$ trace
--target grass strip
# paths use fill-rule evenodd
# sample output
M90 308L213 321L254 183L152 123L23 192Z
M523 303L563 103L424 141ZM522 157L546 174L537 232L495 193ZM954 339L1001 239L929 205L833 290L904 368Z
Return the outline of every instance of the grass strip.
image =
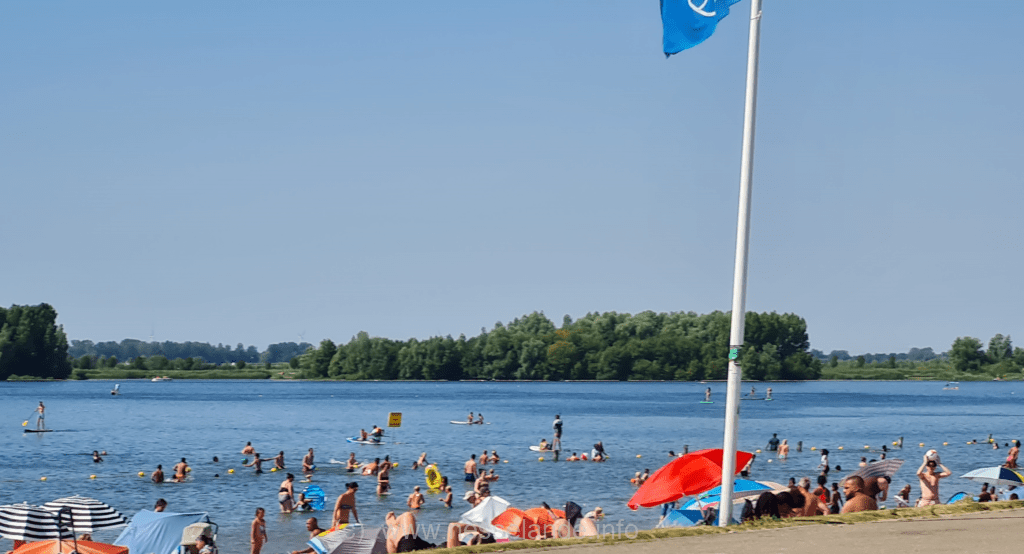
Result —
M985 503L961 502L951 505L938 505L929 507L879 510L836 515L794 518L779 520L762 520L723 528L715 526L702 526L645 530L629 534L608 534L597 537L513 541L505 543L469 546L431 550L440 554L491 552L515 550L544 549L561 546L614 544L656 540L670 538L762 530L811 525L846 524L855 524L904 519L938 518L973 513L1024 508L1024 500Z

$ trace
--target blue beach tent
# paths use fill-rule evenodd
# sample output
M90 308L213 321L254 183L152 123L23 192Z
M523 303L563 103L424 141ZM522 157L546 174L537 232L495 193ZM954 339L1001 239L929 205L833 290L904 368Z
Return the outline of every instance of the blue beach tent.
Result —
M207 523L211 522L206 512L194 513L155 512L147 510L141 510L133 516L127 527L112 544L129 547L129 552L135 553L156 554L172 554L176 552L181 542L183 530L189 525L202 522Z

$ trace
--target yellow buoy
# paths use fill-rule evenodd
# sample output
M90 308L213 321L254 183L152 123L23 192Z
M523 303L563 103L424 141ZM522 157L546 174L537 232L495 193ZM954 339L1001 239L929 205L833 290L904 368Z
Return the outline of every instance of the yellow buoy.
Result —
M545 458L544 457L540 457L539 456L538 461L541 462L545 461Z
M190 473L192 470L191 466L186 468L186 473Z
M838 450L843 450L843 446L838 446Z
M638 455L637 453L636 458L640 458L642 457L639 453Z
M234 473L235 470L232 468L233 469L229 469L228 472L229 473Z
M898 446L898 441L893 441L892 444L894 446Z
M92 474L88 477L91 479L96 479L96 475L94 474Z
M144 477L145 475L146 474L142 471L141 471L137 473L139 477Z
M277 470L276 466L275 468L271 468L270 471L272 472L276 472Z
M398 468L400 464L396 463L391 466L394 468Z
M46 479L48 478L44 476L39 480L44 481L48 480Z
M763 452L760 450L762 449L758 449L754 452L759 453Z
M811 452L812 451L816 450L816 447L812 447L814 446L810 447Z
M24 427L28 425L28 421L24 421L22 425Z
M772 463L773 460L772 459L768 459L767 461L768 463Z
M943 446L948 446L948 442L943 442Z
M870 448L870 446L868 445L864 445L864 449L867 450L871 449Z
M921 442L923 443L919 443L919 447L924 447L925 445L925 443Z

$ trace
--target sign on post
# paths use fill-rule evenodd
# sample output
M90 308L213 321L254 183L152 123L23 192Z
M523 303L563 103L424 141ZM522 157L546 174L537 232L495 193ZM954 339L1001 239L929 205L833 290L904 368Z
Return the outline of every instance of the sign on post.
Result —
M388 427L396 428L401 427L402 416L402 412L389 412L388 417Z

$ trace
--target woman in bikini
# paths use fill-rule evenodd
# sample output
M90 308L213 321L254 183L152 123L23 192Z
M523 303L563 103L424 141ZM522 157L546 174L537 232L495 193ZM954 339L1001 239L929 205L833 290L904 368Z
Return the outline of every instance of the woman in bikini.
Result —
M262 548L268 540L266 529L266 523L264 519L265 511L263 508L256 508L255 517L251 525L251 545L250 554L260 554Z
M390 488L389 473L392 465L388 458L386 457L384 462L380 464L377 475L377 494L382 495L387 494Z
M288 473L286 478L281 484L279 489L278 498L282 513L291 513L294 509L294 493L293 484L295 477L292 473Z
M336 526L349 523L349 517L351 512L357 522L359 521L356 506L356 493L358 489L358 483L354 482L346 483L346 491L339 496L335 505L332 518L332 526Z

